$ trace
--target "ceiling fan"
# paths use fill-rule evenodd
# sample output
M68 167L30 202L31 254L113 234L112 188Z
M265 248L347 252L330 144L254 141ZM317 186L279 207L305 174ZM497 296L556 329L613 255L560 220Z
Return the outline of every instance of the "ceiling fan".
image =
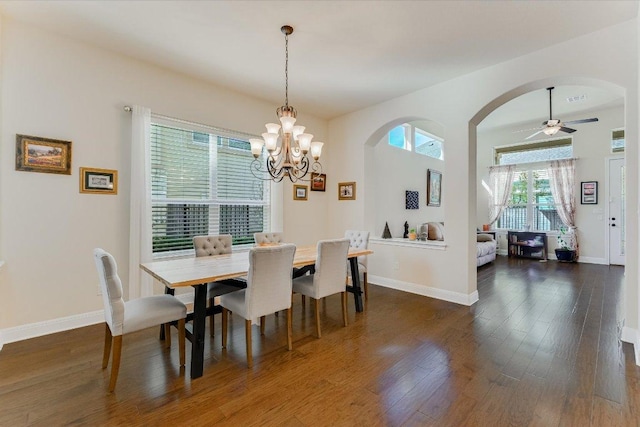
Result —
M555 135L559 131L567 133L572 133L577 130L565 126L592 122L597 122L598 118L583 119L564 122L558 119L553 119L552 114L552 91L554 87L547 88L549 95L549 120L543 122L542 124L543 128L524 139L527 140L541 133L543 133L549 136Z

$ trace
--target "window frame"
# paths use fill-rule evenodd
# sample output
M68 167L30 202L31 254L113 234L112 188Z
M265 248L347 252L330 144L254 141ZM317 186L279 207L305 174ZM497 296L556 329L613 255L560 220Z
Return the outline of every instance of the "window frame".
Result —
M387 133L387 144L391 147L399 149L433 159L444 161L444 139L429 132L410 123L403 123L393 127ZM419 133L424 136L440 142L440 149L441 157L435 157L422 153L416 151L416 133ZM392 144L391 145L390 135L392 131L401 127L404 129L404 143L402 147Z

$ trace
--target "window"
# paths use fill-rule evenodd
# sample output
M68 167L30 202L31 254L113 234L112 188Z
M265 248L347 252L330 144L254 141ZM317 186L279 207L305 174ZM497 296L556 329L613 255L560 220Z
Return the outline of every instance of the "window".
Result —
M253 177L249 168L253 158L250 149L250 144L240 135L227 134L209 129L191 129L197 125L161 122L152 118L151 133L152 227L153 253L177 253L193 249L192 237L196 235L219 234L232 234L234 245L253 243L253 232L269 231L270 217L270 198L268 182Z
M612 153L623 152L625 151L625 130L613 130L612 133L611 149Z
M495 148L495 165L518 164L555 160L571 158L573 155L571 138L563 138L552 140L532 143L504 146Z
M443 160L442 139L410 124L406 123L391 129L388 135L388 141L389 145L437 159Z

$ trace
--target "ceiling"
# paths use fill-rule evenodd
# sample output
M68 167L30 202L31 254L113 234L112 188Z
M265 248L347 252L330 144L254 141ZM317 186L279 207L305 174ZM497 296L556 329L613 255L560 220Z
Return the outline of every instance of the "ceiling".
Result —
M638 12L638 1L169 1L0 1L0 10L5 16L201 79L280 105L284 102L284 37L280 31L282 24L292 25L295 29L289 40L289 100L298 110L328 119L442 82L636 17ZM544 119L548 112L547 98L538 100L535 92L524 96L517 113L512 111L509 120L520 120L528 114ZM485 120L501 121L497 114ZM600 97L594 94L587 99L594 101Z

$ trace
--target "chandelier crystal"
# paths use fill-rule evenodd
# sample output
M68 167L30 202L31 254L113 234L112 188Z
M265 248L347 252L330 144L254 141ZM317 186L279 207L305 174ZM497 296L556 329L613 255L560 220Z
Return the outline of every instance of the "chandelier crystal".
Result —
M307 176L310 171L318 174L322 173L322 166L318 161L321 155L323 142L313 141L313 135L305 132L305 126L296 125L297 112L295 108L288 103L288 36L294 32L293 27L286 25L281 27L281 31L285 36L285 104L276 110L280 124L268 122L265 126L268 131L262 134L262 138L253 138L249 140L254 158L251 167L253 175L260 179L271 180L279 183L286 176L293 182L310 180ZM268 155L264 164L259 160L262 154L263 146L267 151ZM270 175L263 179L266 171Z

